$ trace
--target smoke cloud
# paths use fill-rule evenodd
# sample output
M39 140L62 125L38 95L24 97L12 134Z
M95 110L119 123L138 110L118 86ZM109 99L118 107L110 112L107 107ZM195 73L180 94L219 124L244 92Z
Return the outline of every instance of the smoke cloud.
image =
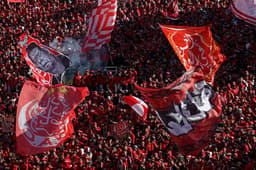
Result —
M84 73L86 69L93 70L98 70L96 69L102 70L107 66L107 62L104 58L105 55L107 55L107 48L104 46L99 49L95 49L88 51L84 53L80 53L81 49L81 41L75 39L71 37L65 37L65 38L61 40L57 37L50 43L50 47L51 47L65 54L65 55L69 56L72 63L70 67L66 72L65 75L65 79L68 80L72 80L74 75L75 75L76 71L80 71L80 74L84 74Z

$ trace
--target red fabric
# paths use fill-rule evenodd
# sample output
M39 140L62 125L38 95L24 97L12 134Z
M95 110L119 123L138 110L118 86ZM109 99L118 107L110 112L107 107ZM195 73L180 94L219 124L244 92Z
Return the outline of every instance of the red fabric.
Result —
M253 170L255 168L256 162L256 161L251 161L253 162L249 162L247 165L246 163L245 170Z
M17 109L16 126L16 130L17 152L23 155L27 155L41 153L49 150L56 147L62 143L72 135L73 131L73 126L71 121L74 117L74 113L73 111L78 104L87 96L90 94L87 87L82 88L70 87L72 86L57 85L50 87L45 87L31 81L26 81L21 91L18 103Z
M71 168L72 167L71 162L72 161L68 158L65 158L63 161L64 165L62 166L65 168Z
M237 95L239 91L239 87L234 87L236 88L231 88L230 91L235 95Z
M139 9L136 9L137 16L141 16L141 13Z
M178 147L182 153L197 154L206 145L213 133L216 127L222 108L221 97L217 94L211 89L210 95L207 96L210 98L202 98L203 103L203 108L199 107L196 103L194 97L188 97L190 96L194 96L196 88L195 86L196 82L199 87L198 82L203 82L204 75L203 75L201 70L194 69L185 74L177 80L168 86L164 88L160 89L151 89L140 87L135 84L135 87L144 95L147 100L155 109L159 118L169 131L171 136ZM200 113L205 116L196 119L192 119ZM203 90L211 87L205 83ZM204 107L209 107L206 112ZM199 96L204 94L202 91ZM186 107L182 106L186 104Z
M108 81L108 85L111 90L113 90L115 86L115 80L113 76L110 76Z
M145 120L147 116L148 108L147 104L145 102L138 98L134 96L124 96L121 100L123 101L131 107L138 115L142 117L143 120Z
M132 143L135 144L135 137L134 132L133 134L130 130L129 133L129 134L132 138Z
M82 79L82 86L88 86L88 85L90 82L93 75L89 73L88 73L84 75Z
M37 82L41 84L42 85L48 85L48 86L52 85L52 74L50 73L48 73L36 68L32 62L27 55L26 49L27 47L30 43L34 43L41 47L46 49L50 52L55 55L59 55L60 53L48 47L43 45L36 39L28 35L28 33L23 33L20 39L19 46L22 50L22 54L27 63L31 69L33 73L34 78L38 81Z
M82 78L82 76L80 75L75 75L73 79L75 87L76 86L80 86Z
M88 50L100 47L102 45L109 42L111 38L111 33L114 27L116 18L117 4L117 0L109 0L111 1L106 1L99 4L96 8L91 11L89 21L89 26L84 43L82 48L82 52L88 51Z
M155 150L157 146L154 142L151 142L146 145L147 149L147 150L151 152Z
M209 83L213 84L215 74L218 69L225 59L224 55L220 53L220 49L214 40L211 33L210 29L210 25L207 26L197 27L179 26L167 25L160 25L160 26L166 37L169 41L181 62L184 66L187 71L194 67L200 66L205 76L205 80Z

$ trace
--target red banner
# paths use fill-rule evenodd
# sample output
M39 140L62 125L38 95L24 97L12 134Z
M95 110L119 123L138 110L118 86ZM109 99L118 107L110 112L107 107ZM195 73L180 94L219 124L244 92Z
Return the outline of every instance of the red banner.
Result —
M215 74L218 69L225 59L225 56L220 53L220 49L216 42L213 40L211 31L210 30L210 26L196 27L181 26L165 25L160 25L162 30L169 41L177 55L179 59L184 66L187 71L194 67L200 66L205 76L205 79L208 83L213 84Z
M196 154L201 151L202 148L207 145L209 139L215 131L217 123L221 113L222 107L221 98L218 94L213 91L211 86L204 81L204 76L200 70L195 70L193 69L186 73L181 77L173 83L166 87L161 89L153 89L143 88L136 85L136 88L140 91L156 110L159 118L165 126L170 133L172 138L182 153Z
M16 132L17 152L23 155L28 155L40 153L44 152L56 147L62 143L72 135L73 129L72 120L75 116L73 111L78 104L87 96L89 95L88 87L80 88L74 87L61 85L57 85L50 87L42 86L34 82L30 81L26 81L21 91L17 108L16 121Z
M71 63L69 58L63 54L47 46L43 45L36 39L30 36L26 33L25 33L20 37L19 47L21 50L24 58L31 69L34 77L40 85L45 85L49 86L53 84L57 84L62 83L62 77L65 71L70 65L70 63Z
M96 48L100 48L103 44L110 42L111 38L111 33L114 27L116 18L117 6L117 0L108 0L110 1L104 0L99 0L97 8L93 9L90 14L89 22L89 26L85 39L82 49L82 52L88 51L88 50Z

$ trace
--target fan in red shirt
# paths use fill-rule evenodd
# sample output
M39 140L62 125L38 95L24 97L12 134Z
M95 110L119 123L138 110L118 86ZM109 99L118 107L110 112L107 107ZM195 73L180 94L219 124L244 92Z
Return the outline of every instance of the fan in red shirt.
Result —
M87 86L88 86L90 80L90 76L91 76L88 69L87 69L84 74L81 81L81 86L84 86L82 87Z
M71 169L72 167L71 161L70 157L68 153L64 153L64 155L63 164L62 164L64 169Z
M109 76L108 81L108 88L109 90L114 91L115 87L115 80L113 75L112 72L109 72L109 74L108 78Z
M104 79L103 78L102 74L100 70L97 70L96 81L97 86L96 84L96 90L99 91L99 90L103 90Z
M73 78L73 85L77 87L81 86L81 83L82 75L80 75L80 71L76 71L75 76Z
M121 85L122 77L122 73L120 70L117 74L117 76L116 74L114 78L115 86L115 92L116 92L120 89Z

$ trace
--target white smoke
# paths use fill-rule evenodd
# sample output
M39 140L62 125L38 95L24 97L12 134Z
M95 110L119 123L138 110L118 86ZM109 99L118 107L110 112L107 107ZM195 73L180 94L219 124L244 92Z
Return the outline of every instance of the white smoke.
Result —
M74 75L76 71L80 71L80 74L84 74L84 73L86 69L93 70L99 69L102 70L106 66L106 62L102 60L102 56L107 53L107 48L103 47L99 49L94 49L84 53L81 53L81 45L80 40L77 40L71 37L66 37L61 41L63 42L58 42L57 38L54 39L50 44L51 47L61 52L70 57L70 59L72 63L69 69L67 70L65 75L67 80L72 80Z
M65 37L63 41L62 39L62 42L57 42L59 41L55 38L50 44L51 47L61 52L70 57L72 63L71 67L81 65L80 62L80 53L81 47L79 41L74 39L70 37Z

